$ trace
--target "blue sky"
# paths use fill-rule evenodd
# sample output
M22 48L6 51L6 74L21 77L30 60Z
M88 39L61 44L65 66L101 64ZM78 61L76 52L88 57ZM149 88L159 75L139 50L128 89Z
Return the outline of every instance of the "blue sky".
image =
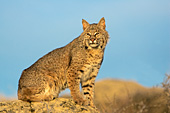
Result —
M110 35L110 40L106 49L103 63L97 79L98 80L106 78L111 78L129 80L133 80L145 86L151 87L160 84L163 80L165 74L170 72L170 0L107 0L103 1L101 0L97 1L97 0L92 1L88 0L86 2L73 0L74 1L58 1L52 0L48 1L44 0L18 0L14 1L10 0L1 0L0 3L0 93L9 96L17 96L17 91L18 81L22 71L23 70L31 65L42 56L54 49L63 46L67 44L82 33L82 26L81 22L83 18L90 23L96 23L103 17L105 17L106 23L106 28Z

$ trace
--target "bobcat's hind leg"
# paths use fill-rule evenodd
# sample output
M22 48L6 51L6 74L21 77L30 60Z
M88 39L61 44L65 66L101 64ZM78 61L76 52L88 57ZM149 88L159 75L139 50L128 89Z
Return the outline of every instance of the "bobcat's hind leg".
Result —
M41 88L29 87L25 87L23 88L18 90L18 98L19 100L28 101L49 101L54 99L55 97L50 91L50 89L46 88Z

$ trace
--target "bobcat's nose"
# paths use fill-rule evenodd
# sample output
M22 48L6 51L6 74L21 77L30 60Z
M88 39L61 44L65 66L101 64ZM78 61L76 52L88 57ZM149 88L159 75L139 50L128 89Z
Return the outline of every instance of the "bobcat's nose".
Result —
M96 39L92 38L90 39L90 43L96 43Z
M93 43L95 39L93 38L91 40Z

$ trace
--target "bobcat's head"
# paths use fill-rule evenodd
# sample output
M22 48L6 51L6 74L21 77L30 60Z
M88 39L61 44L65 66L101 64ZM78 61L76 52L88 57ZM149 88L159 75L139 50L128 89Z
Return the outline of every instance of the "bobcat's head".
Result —
M108 41L109 36L106 30L105 29L106 25L105 27L105 21L104 17L98 22L100 23L94 24L90 24L86 21L84 19L82 20L83 28L84 32L82 33L83 35L83 45L84 45L86 49L96 49L101 48L101 49L105 48L106 45Z

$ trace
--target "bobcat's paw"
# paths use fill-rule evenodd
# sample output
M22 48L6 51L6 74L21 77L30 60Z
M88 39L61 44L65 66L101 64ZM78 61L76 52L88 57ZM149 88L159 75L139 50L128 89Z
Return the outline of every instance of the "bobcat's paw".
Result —
M81 98L76 98L78 99L74 99L74 102L77 104L82 105L85 106L83 105L88 105L88 103L85 99Z

